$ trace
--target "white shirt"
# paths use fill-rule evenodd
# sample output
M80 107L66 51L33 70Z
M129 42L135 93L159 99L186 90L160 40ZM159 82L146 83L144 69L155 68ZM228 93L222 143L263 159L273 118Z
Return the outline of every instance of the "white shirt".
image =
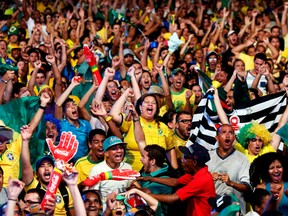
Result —
M245 215L246 216L261 216L256 212L255 212L252 210Z

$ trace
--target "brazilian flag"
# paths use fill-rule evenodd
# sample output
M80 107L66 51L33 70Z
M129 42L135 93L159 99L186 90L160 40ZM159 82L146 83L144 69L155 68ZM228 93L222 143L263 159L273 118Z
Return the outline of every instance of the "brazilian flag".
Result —
M14 130L14 140L17 136L21 136L20 132L20 128L24 125L26 125L30 123L38 109L40 105L40 98L35 96L27 96L29 97L20 98L9 102L0 106L0 119L4 122L6 126ZM30 152L30 159L33 166L35 169L35 165L38 158L44 155L45 137L45 121L43 117L38 126L35 130L31 138L29 146Z

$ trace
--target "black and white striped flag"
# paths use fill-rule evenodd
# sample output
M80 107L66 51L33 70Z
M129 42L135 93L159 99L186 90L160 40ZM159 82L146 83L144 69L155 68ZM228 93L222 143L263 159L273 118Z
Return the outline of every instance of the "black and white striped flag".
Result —
M261 124L264 124L267 129L271 132L273 132L277 126L281 116L284 112L287 104L287 99L286 92L280 92L275 94L264 96L257 99L251 101L250 103L246 108L236 109L231 113L227 115L232 126L237 134L239 128L252 121L252 120L256 121ZM216 136L217 124L219 125L220 123L216 110L213 99L209 99L208 94L207 93L203 99L200 102L194 114L192 121L192 127L189 140L186 144L186 147L196 142L202 145L208 149L213 149L217 148L215 136Z

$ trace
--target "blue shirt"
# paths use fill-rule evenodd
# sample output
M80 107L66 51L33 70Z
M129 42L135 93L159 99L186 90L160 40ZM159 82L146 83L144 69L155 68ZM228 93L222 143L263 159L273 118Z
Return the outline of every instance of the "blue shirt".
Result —
M64 119L61 122L61 132L65 131L69 132L69 131L74 135L75 135L79 143L77 152L75 156L73 157L72 161L75 163L78 159L87 155L88 151L88 139L89 133L91 130L91 126L89 122L85 120L79 119L79 126L78 128L74 125L70 123L69 122L68 120Z

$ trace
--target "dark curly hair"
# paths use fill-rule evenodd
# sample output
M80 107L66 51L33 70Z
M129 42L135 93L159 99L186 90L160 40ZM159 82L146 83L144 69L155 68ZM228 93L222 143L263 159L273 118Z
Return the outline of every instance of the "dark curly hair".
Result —
M269 174L269 167L272 163L273 162L277 160L280 161L281 164L283 168L283 173L282 178L284 182L288 181L288 176L287 163L285 163L285 159L282 155L275 152L272 152L261 155L252 162L249 172L250 176L250 181L252 186L255 187L262 182L263 182L267 183L271 181L271 178Z

